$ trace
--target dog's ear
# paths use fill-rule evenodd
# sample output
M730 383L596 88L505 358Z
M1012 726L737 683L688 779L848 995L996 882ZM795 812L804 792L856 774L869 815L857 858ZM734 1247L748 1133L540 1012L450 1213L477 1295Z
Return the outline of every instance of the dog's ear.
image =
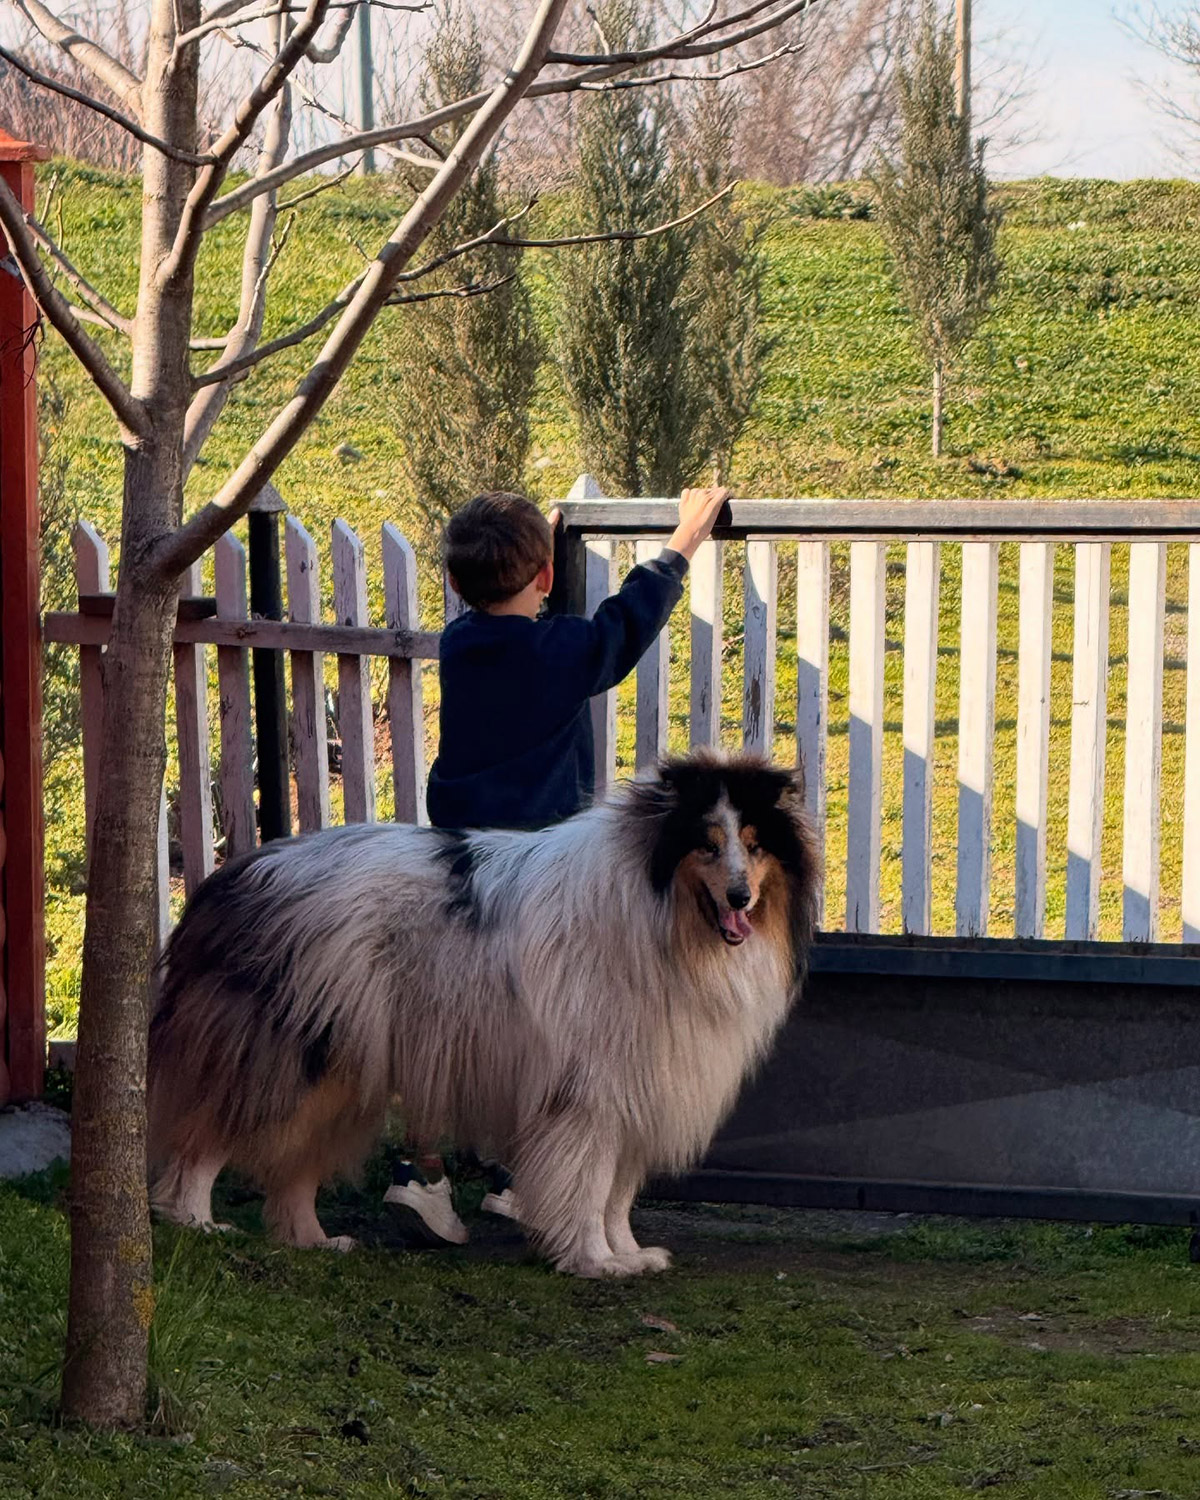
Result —
M660 896L670 887L680 862L696 845L696 814L708 790L707 767L693 757L689 759L672 758L659 763L654 774L640 788L642 808L653 824L653 840L650 851L649 874L652 887Z
M795 766L790 773L789 785L781 795L780 801L784 804L804 804L806 791L806 775L803 762L798 758Z

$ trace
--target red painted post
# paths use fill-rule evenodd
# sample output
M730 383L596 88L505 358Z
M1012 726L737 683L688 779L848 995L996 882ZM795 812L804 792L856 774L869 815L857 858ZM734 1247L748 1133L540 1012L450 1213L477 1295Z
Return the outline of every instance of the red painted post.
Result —
M0 1100L37 1097L42 1093L45 1061L44 971L44 901L37 464L35 307L11 257L0 259L0 862L3 878L0 906L0 1020L6 1020L4 1058L0 1060ZM28 211L33 209L34 163L48 158L49 153L0 131L0 175Z

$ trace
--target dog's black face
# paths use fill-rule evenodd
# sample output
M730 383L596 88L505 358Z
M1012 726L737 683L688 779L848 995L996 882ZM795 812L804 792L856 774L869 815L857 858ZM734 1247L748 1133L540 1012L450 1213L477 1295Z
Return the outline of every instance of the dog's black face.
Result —
M656 780L637 789L641 798L657 815L657 831L650 859L650 880L656 892L664 895L679 875L707 921L728 947L738 947L752 935L761 896L774 871L782 874L790 891L793 923L805 927L805 946L819 864L803 816L803 772L790 773L751 756L723 759L703 754L664 763Z

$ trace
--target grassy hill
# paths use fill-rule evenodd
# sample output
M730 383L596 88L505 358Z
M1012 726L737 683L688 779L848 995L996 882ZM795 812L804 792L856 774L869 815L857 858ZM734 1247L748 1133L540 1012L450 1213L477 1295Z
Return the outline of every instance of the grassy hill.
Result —
M835 215L854 195L746 189L748 202L775 215L769 237L768 313L779 339L758 416L735 455L732 482L746 495L1104 497L1200 495L1200 185L1174 183L1040 182L1004 185L1006 281L997 306L951 388L946 459L929 458L927 377L912 348L876 225ZM330 521L341 515L362 532L377 581L380 523L395 519L424 547L430 539L401 480L389 387L406 311L396 310L377 328L320 420L276 476L288 503L325 547ZM306 203L276 272L268 335L296 326L347 280L392 224L404 197L386 182L353 180ZM47 433L65 472L70 506L116 539L121 454L113 422L58 340L49 338L42 357ZM59 162L43 169L42 186L56 182L51 213L70 256L123 310L131 312L137 277L138 183ZM953 921L954 787L959 609L957 552L945 553L935 801L935 925L946 931ZM1002 554L993 916L998 932L1011 922L1017 552ZM51 808L52 1010L68 1025L78 968L80 810L63 780ZM303 351L292 351L239 388L189 486L189 502L211 493L273 414L303 366ZM838 925L844 847L847 573L844 549L834 549L831 694L829 926ZM1054 765L1051 792L1051 932L1061 921L1072 585L1069 556L1060 548L1055 627ZM1124 629L1122 549L1116 549L1114 579L1105 934L1119 934L1119 848ZM581 466L555 372L547 365L540 386L527 487L544 501L564 493ZM889 651L883 888L886 927L899 924L900 654ZM226 222L209 239L199 272L201 333L222 333L236 313L237 226ZM1168 787L1178 788L1181 766L1183 549L1171 549L1164 766ZM794 589L786 551L781 569L778 755L791 755ZM730 551L726 732L735 742L740 712L737 556ZM1179 860L1178 796L1164 797L1164 891L1177 896ZM686 621L673 637L673 742L685 737ZM888 642L902 640L903 550L890 559ZM554 262L544 255L532 264L541 307ZM426 620L438 623L432 566L422 591ZM105 337L115 360L125 359L118 339ZM626 725L621 760L632 752ZM1178 935L1169 911L1164 936Z

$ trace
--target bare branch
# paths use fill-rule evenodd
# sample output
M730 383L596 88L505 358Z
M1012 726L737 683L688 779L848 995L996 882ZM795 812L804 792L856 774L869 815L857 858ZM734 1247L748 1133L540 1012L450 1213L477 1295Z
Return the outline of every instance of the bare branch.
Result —
M13 4L44 38L60 48L108 89L135 115L140 115L140 99L141 81L126 67L96 43L64 23L38 0L12 0Z
M97 322L127 336L132 334L133 320L124 316L88 282L67 257L40 222L30 213L25 213L24 219L27 230L33 239L54 262L65 278L92 311L93 316ZM81 310L76 309L77 315L91 321Z
M455 287L408 294L392 294L387 300L385 305L390 306L408 305L441 299L468 299L487 294L515 280L515 275L510 275L485 283L467 283Z
M668 72L630 78L617 78L604 83L582 85L583 91L602 92L658 85L675 82L717 83L762 69L785 57L799 55L805 50L802 43L785 44L760 58L734 64L717 71L695 72Z
M174 578L194 561L247 510L251 502L305 432L334 389L412 257L476 167L487 148L537 77L568 0L540 0L516 61L480 108L429 185L415 200L365 274L355 294L293 396L214 497L175 532L165 536L155 549L154 565L162 578Z
M260 193L269 191L334 159L404 139L422 139L433 131L479 110L489 99L488 91L481 91L408 121L378 128L318 147L291 160L268 177L244 183L215 201L205 217L206 230L231 213L243 210ZM727 35L706 35L700 41L677 39L654 50L654 60L671 61L709 56L740 44L814 9L821 0L786 0L777 9ZM523 98L534 99L577 91L629 71L629 63L611 63L566 76L539 80L530 86ZM732 25L742 16L759 14L767 7L760 2L720 24ZM693 38L695 31L682 35Z
M293 218L278 245L272 244L277 218L276 195L272 193L255 200L243 250L241 299L237 322L229 333L223 354L212 369L217 372L254 349L261 334L265 310L267 281L288 237ZM184 424L184 473L189 471L225 405L231 386L219 379L206 389L199 391L189 407ZM285 80L276 95L259 158L258 174L267 174L285 158L290 140L292 120L291 87ZM290 22L282 15L277 20L277 50L281 56L288 46Z
M556 249L608 242L631 241L652 238L684 226L697 218L736 189L737 183L732 182L693 209L673 220L643 229L620 229L545 239L519 238L505 235L504 230L527 215L535 205L535 200L530 200L517 212L502 219L486 231L470 240L462 242L412 270L402 272L397 279L398 285L422 279L451 262L488 245L526 249Z
M194 385L199 388L222 381L233 381L243 377L250 369L272 356L307 340L326 326L336 315L347 307L367 274L365 270L357 276L324 308L305 324L260 346L251 352L194 377Z
M160 281L167 285L193 263L206 226L205 215L223 181L233 157L248 138L257 120L287 83L324 19L330 0L309 0L303 18L279 48L273 63L236 110L233 122L214 146L212 164L198 176L185 204L171 251L157 270ZM265 181L273 174L267 173L258 181ZM263 191L274 192L274 185Z
M0 224L25 282L42 313L63 338L112 408L123 428L133 435L145 435L149 426L144 409L121 380L98 345L85 332L66 299L55 286L39 257L35 243L26 228L20 202L7 184L0 177Z
M177 148L145 130L134 120L96 98L40 72L8 49L0 45L0 58L37 85L87 107L115 123L137 139L172 159L193 165L206 165L214 160L211 155L191 153Z
M293 78L290 85L301 97L307 107L327 118L341 130L345 136L354 136L357 130L356 126L321 100L316 93L297 78ZM380 148L383 154L396 161L428 170L436 170L442 158L427 158L395 146L385 145ZM229 44L236 48L250 50L269 61L269 54L260 46L244 38L228 37ZM340 173L339 180L346 175Z
M530 239L510 238L499 235L490 236L490 242L500 246L527 249L555 249L609 242L635 241L656 237L691 223L718 202L727 197L735 190L737 183L733 181L695 208L673 220L644 229L632 229L628 228L544 239Z
M673 220L641 230L624 229L539 240L508 237L502 232L525 216L535 204L531 201L515 214L508 215L483 234L458 245L419 266L398 275L397 284L408 284L426 277L452 261L490 244L525 249L556 249L600 243L649 239L690 223L735 190L737 184L733 182L689 212ZM242 379L251 369L273 355L301 343L321 330L348 304L366 276L365 270L307 323L243 356L216 365L193 380L197 387ZM441 298L475 296L508 283L512 278L506 277L488 284L472 283L452 289L409 294L393 294L386 299L387 305L402 305Z
M286 0L268 0L268 4L254 0L228 0L209 11L197 26L179 36L175 42L176 50L218 31L235 29L261 20L304 13L303 6L286 4ZM369 4L371 8L400 12L419 13L429 9L429 3L391 3L387 0L334 0L328 10L342 13L327 45L311 44L306 54L309 61L325 65L336 60L360 4Z
M306 58L313 63L325 65L334 62L340 53L348 35L356 13L357 5L347 4L333 27L328 43L320 45L314 40L306 50Z
M293 210L301 203L340 186L354 173L357 163L353 162L345 170L332 177L325 179L313 186L298 193L292 198L278 205L278 211L281 213Z
M712 50L726 49L779 24L778 20L767 18L767 24L747 25L780 0L756 0L754 4L723 18L715 18L716 6L711 6L704 20L694 27L664 42L637 49L596 53L551 52L546 59L547 66L557 65L588 68L618 66L623 70L664 59L680 60L691 56L709 55ZM818 0L809 0L800 10L811 8ZM742 28L735 37L723 35L736 28ZM719 38L715 48L711 44L714 36Z

